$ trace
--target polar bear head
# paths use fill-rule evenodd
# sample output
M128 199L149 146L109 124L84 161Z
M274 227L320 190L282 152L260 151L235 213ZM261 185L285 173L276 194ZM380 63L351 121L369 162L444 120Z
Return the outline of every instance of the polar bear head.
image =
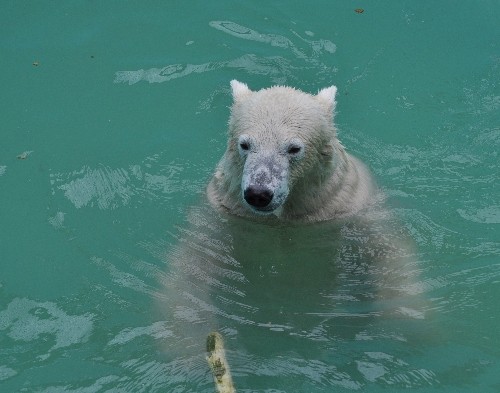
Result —
M292 208L303 203L304 199L314 199L312 195L321 183L332 175L336 163L335 153L339 144L336 138L333 122L333 112L336 105L335 96L337 89L334 85L321 90L317 95L311 95L289 87L276 86L258 91L251 91L246 84L233 80L231 84L233 101L229 123L229 136L227 150L223 160L222 168L227 186L224 192L236 195L237 201L228 201L228 196L221 196L227 207L232 210L236 208L235 204L244 206L248 212L259 214L279 214L285 206Z

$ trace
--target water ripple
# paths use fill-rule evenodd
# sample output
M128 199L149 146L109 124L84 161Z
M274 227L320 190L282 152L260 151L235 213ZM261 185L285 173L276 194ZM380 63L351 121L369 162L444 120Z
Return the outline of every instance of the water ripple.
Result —
M82 315L70 315L58 307L57 304L50 302L38 302L24 298L15 298L9 304L6 309L0 312L0 330L7 330L6 335L13 340L25 342L36 341L47 341L45 337L49 337L53 344L48 348L46 353L37 355L38 360L43 360L49 357L52 352L58 349L69 347L73 345L82 343L87 341L93 329L93 320L95 316L89 313Z
M162 201L167 202L173 198L176 193L195 192L199 190L200 184L182 179L180 175L184 169L182 165L175 161L165 165L158 165L159 155L146 159L140 164L133 164L125 168L113 168L102 165L96 168L85 166L69 173L50 173L50 181L52 188L52 195L62 191L65 197L78 209L85 207L96 207L103 210L113 209L130 204L135 199L138 203L143 200ZM56 217L53 226L59 218Z
M267 44L277 47L290 49L295 56L300 59L308 59L309 57L305 52L300 49L288 38L281 35L260 33L252 29L230 21L213 21L208 24L214 28L228 34L244 40L250 40ZM313 55L317 56L324 52L332 54L336 52L336 45L332 42L328 40L316 40L316 41L301 37L297 32L293 31L291 32L309 47L313 51ZM311 32L308 32L310 36L315 34Z
M108 342L108 345L122 345L138 337L146 335L151 337L155 339L161 339L166 338L174 336L173 335L172 331L168 329L168 324L164 321L156 322L149 326L141 327L127 328L119 332L113 339Z
M244 70L251 74L262 75L268 75L274 83L283 83L287 76L291 76L293 67L289 61L282 57L278 56L265 57L261 58L253 54L247 54L231 60L211 62L199 64L169 64L159 68L142 69L131 71L116 71L115 76L114 83L125 83L132 85L142 81L150 83L161 83L188 76L192 74L208 72L227 68L233 70Z
M114 83L125 83L132 85L142 81L150 83L161 83L199 73L204 73L222 69L243 70L248 74L265 75L275 84L284 84L292 80L296 79L295 70L299 68L289 58L296 59L304 63L300 68L314 68L317 80L321 74L330 82L332 73L337 72L337 68L329 65L319 60L322 56L335 54L337 47L332 41L325 39L310 39L315 34L307 30L305 37L292 29L290 38L277 34L263 33L231 21L210 21L209 26L238 39L249 40L284 50L283 54L276 56L260 56L250 53L225 61L215 61L199 64L182 63L170 64L157 68L117 71L115 74Z

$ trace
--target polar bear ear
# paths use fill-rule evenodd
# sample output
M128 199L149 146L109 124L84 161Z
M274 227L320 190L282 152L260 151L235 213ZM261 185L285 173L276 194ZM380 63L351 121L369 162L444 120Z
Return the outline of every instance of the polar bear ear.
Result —
M336 106L336 102L335 98L337 91L337 87L332 85L332 86L323 89L318 92L317 97L317 98L325 104L330 112L334 111Z
M251 91L246 84L243 83L236 80L232 80L230 83L232 91L233 100L236 101L240 100L244 97L248 95Z

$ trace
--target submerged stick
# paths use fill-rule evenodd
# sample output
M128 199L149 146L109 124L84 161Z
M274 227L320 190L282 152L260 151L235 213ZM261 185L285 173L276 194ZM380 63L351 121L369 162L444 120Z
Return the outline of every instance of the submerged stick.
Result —
M212 372L215 384L219 393L235 393L236 391L234 387L225 354L222 336L216 332L211 332L207 338L207 351L208 353L207 360Z

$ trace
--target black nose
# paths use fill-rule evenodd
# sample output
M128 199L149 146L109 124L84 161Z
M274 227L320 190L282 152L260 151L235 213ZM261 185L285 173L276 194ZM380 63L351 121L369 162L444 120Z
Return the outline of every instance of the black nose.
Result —
M263 208L269 205L273 197L273 193L268 189L264 187L258 186L250 186L244 190L244 198L247 202L250 205L257 208Z

